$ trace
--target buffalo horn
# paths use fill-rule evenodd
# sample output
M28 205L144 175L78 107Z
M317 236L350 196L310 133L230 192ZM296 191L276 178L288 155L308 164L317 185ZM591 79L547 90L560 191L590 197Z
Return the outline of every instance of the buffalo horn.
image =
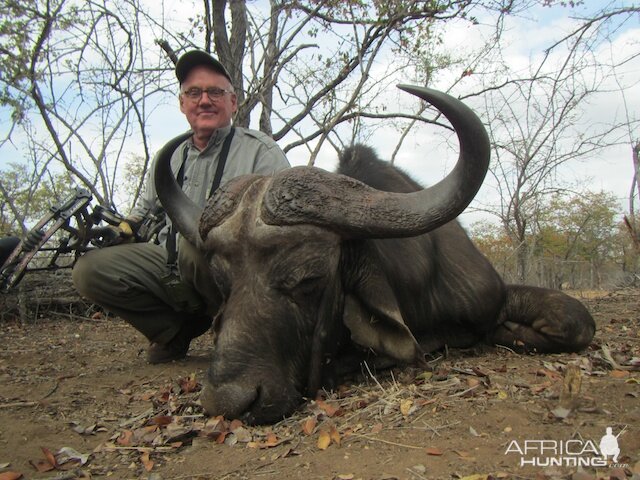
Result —
M400 89L413 94L432 104L448 119L457 134L460 146L459 158L453 170L440 182L428 188L412 193L395 193L379 191L346 176L333 174L317 168L297 167L278 173L266 194L262 209L262 218L266 223L280 225L307 223L326 227L353 238L382 238L412 236L428 232L452 220L460 214L472 200L482 184L489 165L490 155L490 144L485 128L475 113L459 100L442 92L418 86L399 85Z
M193 245L198 245L198 223L203 210L187 196L178 185L171 168L171 158L173 153L179 145L193 134L189 132L176 137L163 146L158 153L155 169L155 182L158 198L177 231Z

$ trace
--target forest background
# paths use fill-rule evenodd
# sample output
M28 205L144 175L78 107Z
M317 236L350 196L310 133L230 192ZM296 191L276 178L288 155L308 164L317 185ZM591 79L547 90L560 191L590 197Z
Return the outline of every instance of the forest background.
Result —
M0 1L0 235L23 235L50 206L68 195L74 185L89 189L95 201L126 214L138 197L153 155L165 142L188 128L177 107L178 87L172 70L176 56L193 47L212 51L228 68L238 92L239 110L234 123L264 131L273 136L294 165L309 164L332 170L339 150L354 142L366 143L421 182L432 185L445 175L457 158L455 134L435 110L394 88L399 83L426 85L462 98L485 121L492 144L492 164L484 186L461 220L478 246L507 280L560 288L604 288L640 284L640 227L638 212L640 77L640 6L625 1L483 0L266 1L38 0L32 2Z

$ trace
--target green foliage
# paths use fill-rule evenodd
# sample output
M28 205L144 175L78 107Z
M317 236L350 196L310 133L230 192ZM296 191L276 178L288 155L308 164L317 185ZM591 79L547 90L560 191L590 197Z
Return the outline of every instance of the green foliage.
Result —
M13 235L22 235L23 231L43 216L49 209L51 205L56 203L69 195L72 189L70 178L67 173L56 174L49 172L41 179L36 178L28 172L24 165L16 163L10 163L6 169L2 171L2 185L6 195L0 193L0 236ZM13 215L15 210L18 215Z
M55 31L64 31L76 17L76 9L71 7L64 17L59 13L66 0L55 0L24 2L13 0L0 0L0 106L8 106L12 108L14 121L19 121L23 118L29 97L30 86L43 76L42 65L47 54L55 53L45 47L46 40ZM62 54L63 46L57 46L61 49L58 53Z
M617 223L615 219L617 212L617 200L611 193L603 192L594 193L589 192L583 195L576 195L568 197L559 194L553 195L544 209L539 222L540 226L536 244L543 255L555 258L594 261L601 262L607 258L611 258L620 253L612 251L612 241L617 229Z
M616 218L618 214L618 204L616 198L609 192L588 192L574 195L555 194L544 201L527 234L525 240L530 257L527 262L531 266L526 282L554 288L566 286L596 288L607 282L613 284L617 283L621 266L624 271L635 271L635 260L629 239L621 234L621 227ZM480 222L472 225L471 236L480 250L492 263L508 282L517 278L517 257L519 247L501 226L485 222Z
M24 99L24 95L16 95L15 91L29 78L29 69L28 69L33 32L32 23L33 9L27 6L25 2L21 2L9 0L0 0L0 78L2 82L0 90L0 105L12 106L16 119L22 115L22 109L21 104Z
M485 255L497 271L505 278L509 278L516 250L512 240L499 225L485 221L481 221L473 224L470 230L470 235L478 249Z

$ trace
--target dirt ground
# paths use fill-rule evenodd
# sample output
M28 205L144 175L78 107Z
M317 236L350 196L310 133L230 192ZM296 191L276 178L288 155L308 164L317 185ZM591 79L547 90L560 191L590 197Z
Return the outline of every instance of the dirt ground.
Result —
M481 348L468 351L452 351L432 361L433 371L402 369L368 375L359 383L345 385L303 405L292 417L272 426L248 427L237 422L203 417L198 403L199 383L207 369L209 334L196 340L186 360L156 367L145 363L146 342L118 318L43 318L32 324L4 319L0 325L2 348L0 352L0 479L46 479L102 478L163 480L172 479L467 479L640 479L640 290L627 290L594 295L585 300L598 322L598 333L589 350L580 354L544 355L518 355L504 348ZM616 463L601 460L599 443L609 426L617 437L620 453Z

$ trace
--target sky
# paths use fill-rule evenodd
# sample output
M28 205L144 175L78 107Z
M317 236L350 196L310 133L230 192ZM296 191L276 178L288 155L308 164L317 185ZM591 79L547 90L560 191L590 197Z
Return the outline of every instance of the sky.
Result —
M515 70L525 70L530 62L540 59L545 49L574 28L578 21L574 17L587 16L606 5L602 0L586 0L584 4L573 9L536 7L523 15L507 17L504 36L507 46L503 53L505 60ZM568 184L577 184L582 188L596 191L603 190L611 192L619 199L621 211L626 211L632 172L630 145L607 148L597 156L566 165L559 172L559 177ZM417 128L409 134L395 163L423 184L434 184L453 166L458 154L451 142L446 142L436 127ZM187 129L188 125L178 110L176 102L160 106L154 114L149 142L153 149L158 150L166 140ZM480 18L480 27L471 27L468 22L449 23L444 36L444 49L463 51L480 42L492 32L482 27L484 19ZM615 85L611 85L611 91L596 98L586 109L584 121L588 124L611 120L624 114L622 97ZM612 45L598 53L599 58L617 57L640 50L640 18L615 33ZM637 58L617 73L620 81L633 86L625 95L631 116L640 117L640 88L637 83L640 79L640 62ZM397 139L397 133L391 128L380 127L367 142L378 151L381 158L390 158ZM478 195L475 205L496 202L495 185L489 177ZM334 148L326 147L319 155L315 165L330 170L334 169L337 160ZM309 153L301 147L288 154L291 165L307 165ZM466 227L476 220L492 218L474 211L473 206L460 217ZM409 94L391 91L387 102L411 102ZM184 2L166 3L165 8L169 11L184 12ZM434 87L446 89L453 79L445 76L436 80ZM16 153L0 149L0 158L12 158ZM149 0L149 9L161 3ZM464 94L464 83L461 88L453 93ZM407 79L397 78L398 83L407 83ZM379 73L385 71L385 65L380 65ZM617 1L614 5L623 5L626 3Z
M574 28L579 20L570 17L588 16L606 5L601 1L586 1L582 6L571 9L537 7L529 11L526 16L508 17L504 33L507 47L503 52L504 58L514 70L526 71L529 64L542 58L545 49ZM633 171L631 157L631 148L628 143L605 149L593 156L566 164L558 172L558 179L578 190L603 191L612 192L618 200L621 212L628 212L628 198ZM444 146L434 127L428 132L411 133L395 163L424 184L434 184L454 164L458 152ZM593 98L585 108L583 121L585 126L610 121L625 115L623 98L615 82L609 82L608 91ZM633 52L640 52L640 18L634 22L630 22L613 36L613 43L597 52L598 59L621 58ZM619 81L630 87L625 96L630 116L640 118L640 59L636 59L617 72ZM471 27L466 23L451 24L445 36L445 49L464 50L469 44L480 43L483 32L482 28ZM497 202L495 181L488 177L471 207L459 218L466 227L478 220L494 221L495 217L476 211L473 207ZM395 143L381 129L372 140L372 144L383 158L388 158ZM318 165L330 168L333 164L331 158L322 158ZM444 77L441 81L442 89L451 82ZM635 139L640 139L640 132L635 132ZM431 138L431 144L427 144L426 138Z
M543 57L545 49L574 29L582 17L590 17L608 4L600 0L586 0L583 4L572 9L539 7L529 10L524 14L507 17L504 34L506 48L502 54L513 71L525 72L531 63L536 63ZM619 202L620 214L628 211L628 198L633 171L630 144L610 147L582 160L570 162L559 169L558 180L577 191L605 191L613 193ZM448 172L457 158L457 152L450 142L445 142L436 127L418 128L408 136L395 163L423 184L434 184ZM617 85L611 79L605 86L608 91L593 97L585 108L582 120L584 127L613 121L625 115L624 101L626 101L629 114L636 119L640 117L640 57L616 71L617 81L629 87L624 99ZM612 35L613 42L595 53L599 60L618 59L640 51L640 18L626 24ZM447 24L443 50L464 51L471 45L480 44L491 32L490 28L472 27L467 21ZM477 207L498 202L495 181L488 176L473 205L459 218L466 227L479 220L495 221L495 217L478 211ZM398 134L392 129L379 128L368 141L382 158L391 158ZM333 148L325 148L319 156L315 165L332 171L337 163ZM291 152L289 159L293 165L305 165L309 159L305 150L299 149ZM407 93L389 92L389 102L410 101ZM454 79L445 76L435 81L434 88L447 89ZM463 85L453 93L464 94ZM624 6L626 2L611 2L617 6ZM398 78L398 83L407 83L406 79ZM635 139L640 138L640 132L635 132Z
M603 7L606 2L598 1L586 1L584 5L572 10L541 8L534 9L528 18L518 18L510 19L507 25L507 34L511 43L506 53L508 59L514 64L525 68L530 59L540 59L546 48L573 28L577 22L569 16L589 16L593 11ZM608 148L582 161L570 162L559 170L559 176L569 184L575 184L579 188L595 191L603 190L614 193L622 211L628 211L628 198L633 172L631 156L631 147L627 139L627 144ZM609 81L607 85L608 92L598 95L585 107L584 125L617 120L625 115L625 100L630 115L636 119L640 117L640 59L636 59L616 72L618 81L630 87L623 98L615 82ZM633 52L640 53L640 17L635 19L614 35L612 45L606 45L596 53L600 60L625 57ZM491 181L489 180L479 194L479 198L488 198L491 194ZM636 131L634 137L636 141L640 139L640 131ZM622 5L626 2L615 2Z

